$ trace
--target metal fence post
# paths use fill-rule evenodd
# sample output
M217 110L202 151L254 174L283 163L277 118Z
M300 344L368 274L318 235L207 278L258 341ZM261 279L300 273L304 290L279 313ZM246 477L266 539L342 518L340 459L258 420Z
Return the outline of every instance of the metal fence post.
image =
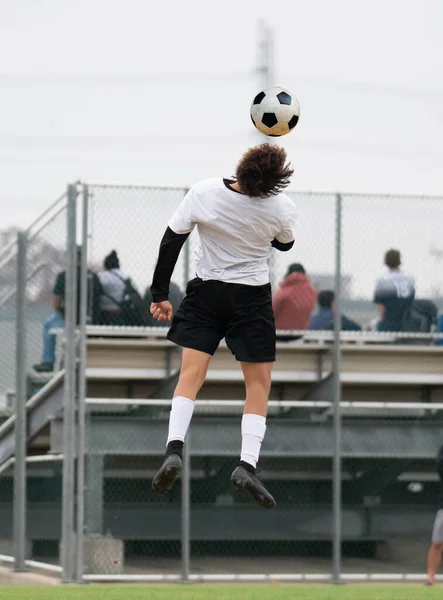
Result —
M181 499L181 578L183 583L189 582L190 568L190 481L191 477L190 468L190 432L188 431L184 446L183 453Z
M14 571L25 571L26 533L26 464L27 442L26 409L26 321L25 312L26 290L26 270L27 232L19 232L17 238L18 249L17 258L17 291L16 300L17 304L16 339L16 384L15 407L15 448L13 520Z
M63 469L62 512L61 563L63 573L63 583L73 582L75 545L73 540L74 534L74 496L75 422L76 367L75 328L76 324L77 284L76 242L76 207L77 191L75 185L69 185L67 193L68 200L67 211L67 266L65 278L65 371L63 425L63 448L64 452Z
M334 325L333 368L333 417L334 439L333 468L333 583L341 583L341 538L342 534L341 511L341 480L342 476L341 469L341 412L340 408L341 396L341 384L340 379L341 357L340 335L341 327L341 256L342 234L342 200L341 195L337 193L336 200L335 229L335 270Z
M85 510L85 459L86 437L86 413L85 406L86 384L85 376L87 347L86 342L86 330L88 303L88 274L87 270L88 248L88 221L89 199L89 190L87 185L83 185L82 220L82 235L80 279L79 335L78 395L77 455L77 493L76 536L76 583L83 583L84 559L84 532Z

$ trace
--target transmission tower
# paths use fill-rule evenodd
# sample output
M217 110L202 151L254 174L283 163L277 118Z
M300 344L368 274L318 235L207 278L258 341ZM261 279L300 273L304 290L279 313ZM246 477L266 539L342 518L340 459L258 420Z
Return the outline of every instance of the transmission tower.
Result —
M274 40L273 31L265 21L259 21L258 26L259 39L258 40L258 62L256 70L258 78L258 89L264 89L274 84Z
M269 87L274 84L274 39L272 30L265 21L258 21L258 40L257 65L255 71L257 75L258 83L256 93ZM271 287L274 293L278 286L278 277L275 250L270 256L268 263ZM263 140L263 134L257 130L257 136L259 139L259 144L271 139L267 136ZM275 138L272 138L272 143L275 143Z

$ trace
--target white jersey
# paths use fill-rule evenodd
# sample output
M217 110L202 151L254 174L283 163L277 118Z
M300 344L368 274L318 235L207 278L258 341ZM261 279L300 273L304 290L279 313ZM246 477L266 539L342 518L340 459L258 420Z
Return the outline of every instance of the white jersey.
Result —
M267 261L272 250L271 242L275 239L282 243L288 243L294 240L294 231L296 219L295 203L283 193L265 198L250 197L230 189L222 178L214 178L199 182L191 188L167 224L177 234L189 233L197 226L200 242L195 251L196 271L197 276L204 280L213 279L225 282L257 286L269 283L269 271Z

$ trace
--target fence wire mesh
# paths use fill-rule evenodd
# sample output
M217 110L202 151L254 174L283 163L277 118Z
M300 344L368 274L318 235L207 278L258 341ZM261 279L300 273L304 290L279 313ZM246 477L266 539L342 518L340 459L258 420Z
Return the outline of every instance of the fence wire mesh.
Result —
M47 381L57 363L57 359L60 355L62 348L57 348L55 336L51 334L51 330L64 327L64 290L65 282L67 231L66 223L67 217L66 206L61 206L55 215L50 218L36 233L32 233L28 236L27 251L26 282L26 325L27 371L34 365L39 365L37 373L43 368L49 375L41 375L42 384ZM54 307L54 301L58 302L59 309Z
M164 454L164 427L170 407L143 407L135 405L117 406L112 410L91 405L87 413L86 443L87 447L85 488L84 567L85 574L139 575L144 574L180 574L180 519L181 487L178 483L167 497L160 497L152 491L151 482Z
M4 468L8 466L4 463L0 473L0 554L14 557L13 532L13 468Z
M388 196L344 195L343 200L343 229L342 270L349 291L344 295L343 312L347 313L365 329L377 330L379 314L374 301L378 281L381 277L385 281L395 273L389 270L384 262L386 252L391 249L398 250L401 255L400 272L396 274L400 279L396 284L400 294L407 297L408 289L402 290L402 273L410 275L415 283L415 297L419 300L431 300L437 309L441 309L442 286L443 282L440 266L443 255L440 239L439 223L442 215L442 203L440 198ZM402 330L409 331L407 322Z
M205 575L226 574L282 574L331 572L332 510L331 463L330 459L302 457L291 451L285 433L285 425L290 421L300 428L309 423L310 415L306 410L285 409L269 407L266 436L262 445L258 469L259 477L276 500L277 508L265 510L252 504L248 493L232 488L230 479L232 472L239 463L241 443L241 406L230 408L216 406L200 408L197 400L191 431L191 572ZM238 386L237 394L232 394L231 398L244 399L242 388ZM276 399L280 391L275 386L271 393L271 399Z
M260 463L262 474L279 507L268 514L250 505L230 488L230 474L238 459L240 444L240 408L197 407L191 433L191 572L204 574L227 573L330 573L333 529L332 511L331 410L323 408L274 408L269 411L268 428ZM344 573L422 572L436 506L438 480L433 463L441 411L400 412L367 408L343 410L342 551ZM87 416L84 568L86 574L180 574L181 530L181 488L179 480L168 498L155 496L150 483L163 457L169 407L143 407L135 405L110 409L90 408ZM374 330L379 316L374 296L377 278L383 273L383 254L390 248L401 250L403 268L414 276L416 299L431 301L439 311L443 305L439 267L443 252L438 241L443 199L344 195L342 250L342 313L364 329ZM92 186L89 204L89 323L103 323L104 295L98 297L98 311L94 311L94 274L104 273L104 257L117 251L123 275L130 277L142 297L145 318L149 304L149 288L161 238L169 217L185 194L185 188L139 188L119 186ZM408 348L408 367L390 345L365 344L361 341L342 344L343 400L348 401L440 401L442 392L436 382L442 374L436 344L425 361L419 351ZM172 388L165 379L179 368L179 354L168 354L160 340L105 339L89 346L87 366L95 376L88 383L87 396L106 398L171 398ZM38 374L30 366L42 361L43 326L52 313L51 302L55 281L66 265L66 208L62 205L28 234L26 284L27 364L29 395L35 393L53 374ZM270 266L275 300L290 265L301 262L315 291L334 290L335 195L293 193L299 215L296 245L289 254L274 252ZM49 562L58 561L61 462L28 467L28 556ZM284 365L284 377L276 377L271 390L271 400L333 400L330 379L332 343L305 343L300 354L289 355L280 345L276 371ZM4 406L6 392L15 388L16 259L13 248L7 260L0 260L0 332L5 342L0 350L0 397ZM230 374L225 380L214 378L204 385L199 398L244 400L244 387L236 378L229 379L235 369L234 362L223 367ZM0 495L0 541L5 554L11 545L12 483L11 470L3 471ZM197 237L193 233L172 277L182 294L194 271L192 251ZM37 436L28 451L31 455L48 452L47 438ZM379 444L378 429L394 428L389 443ZM198 433L201 422L213 435ZM306 329L297 322L282 329ZM403 442L409 430L410 453ZM148 350L148 340L157 350Z
M3 342L0 349L0 407L4 409L12 407L15 387L16 365L16 321L17 317L16 304L17 278L17 249L15 244L9 253L0 259L1 264L0 273L0 338Z
M59 561L62 514L62 460L55 460L50 462L33 463L27 464L27 504L26 508L27 514L27 540L28 558L41 562L58 565Z
M343 572L372 573L425 573L433 523L436 512L436 499L438 495L438 479L434 471L433 461L428 459L394 458L386 458L376 459L368 457L344 460L344 475L342 507L343 517L349 525L344 532L342 545L343 551ZM397 440L393 439L393 449Z
M30 398L50 381L63 362L63 337L50 333L55 329L64 329L65 278L67 259L67 216L66 201L63 196L54 209L42 222L38 222L28 233L26 259L26 301L25 310L26 332L26 371L28 375L28 398ZM28 526L27 534L29 558L46 562L58 564L61 527L61 462L57 460L53 462L46 462L27 464L27 496L26 515ZM28 456L47 455L49 442L31 430L34 442L28 446ZM60 404L53 409L58 414L62 409L61 400L63 395L59 395ZM51 416L49 413L46 417L47 424Z
M396 345L410 345L431 346L439 345L428 337L407 338L407 333L428 333L440 328L436 316L442 307L442 290L440 226L443 207L441 198L345 194L343 198L342 272L348 291L343 297L342 313L367 331L400 331L405 337L393 339ZM362 447L370 441L370 422L374 423L376 431L388 426L393 430L389 446L379 457L368 454L344 460L343 503L343 517L350 525L343 537L343 568L344 572L403 573L425 573L433 521L437 505L438 483L434 457L439 447L425 444L432 427L441 427L441 412L377 411L373 410L353 412L360 424L368 423L368 428L361 427ZM428 387L425 374L428 370L424 363L429 361L432 354L404 368L408 354L397 358L393 352L384 365L379 366L378 378L387 380L385 385L367 384L363 386L343 385L343 399L388 400L392 402L440 400L438 388ZM411 305L423 310L421 325L410 319L408 309ZM412 429L408 451L403 454L398 450L408 428ZM386 254L390 250L399 250L401 264L391 263L391 270L385 263L385 258L398 260L395 254L388 258ZM401 373L397 385L388 384L390 373ZM349 368L348 350L343 357L342 371ZM412 305L411 280L414 286L416 303ZM345 428L352 416L344 413ZM417 451L424 458L416 459ZM419 384L417 375L424 377Z
M287 193L295 203L297 212L297 221L295 235L295 243L293 249L288 252L273 251L272 271L273 291L277 292L278 286L284 279L291 264L296 263L301 263L305 269L307 277L316 290L327 289L333 289L335 268L334 258L335 240L335 206L336 194L324 194L293 192Z
M107 186L91 186L89 205L89 263L94 271L98 273L102 287L95 323L105 325L158 325L151 317L148 309L151 302L150 286L157 258L160 241L166 229L168 220L186 193L185 188L155 188ZM188 247L186 244L173 273L171 289L171 300L175 310L180 303L188 278L189 262ZM123 282L128 278L140 297L138 299L133 293L130 301L132 290ZM117 256L109 256L114 249Z
M14 414L15 406L16 373L17 365L16 349L17 309L17 282L18 248L15 231L11 232L8 246L0 256L0 337L2 341L0 349L0 427ZM0 466L0 554L13 556L13 475L13 466L7 467L11 462L11 449L4 453L4 461Z

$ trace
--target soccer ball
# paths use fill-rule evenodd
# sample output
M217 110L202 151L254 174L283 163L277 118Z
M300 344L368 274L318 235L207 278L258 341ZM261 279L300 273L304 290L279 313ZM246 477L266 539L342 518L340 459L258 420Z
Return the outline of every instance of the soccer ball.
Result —
M291 131L296 125L299 119L300 111L299 101L287 90L278 86L274 86L262 91L256 95L251 105L250 111L251 119L255 127L262 133L268 136L276 137L285 135Z

